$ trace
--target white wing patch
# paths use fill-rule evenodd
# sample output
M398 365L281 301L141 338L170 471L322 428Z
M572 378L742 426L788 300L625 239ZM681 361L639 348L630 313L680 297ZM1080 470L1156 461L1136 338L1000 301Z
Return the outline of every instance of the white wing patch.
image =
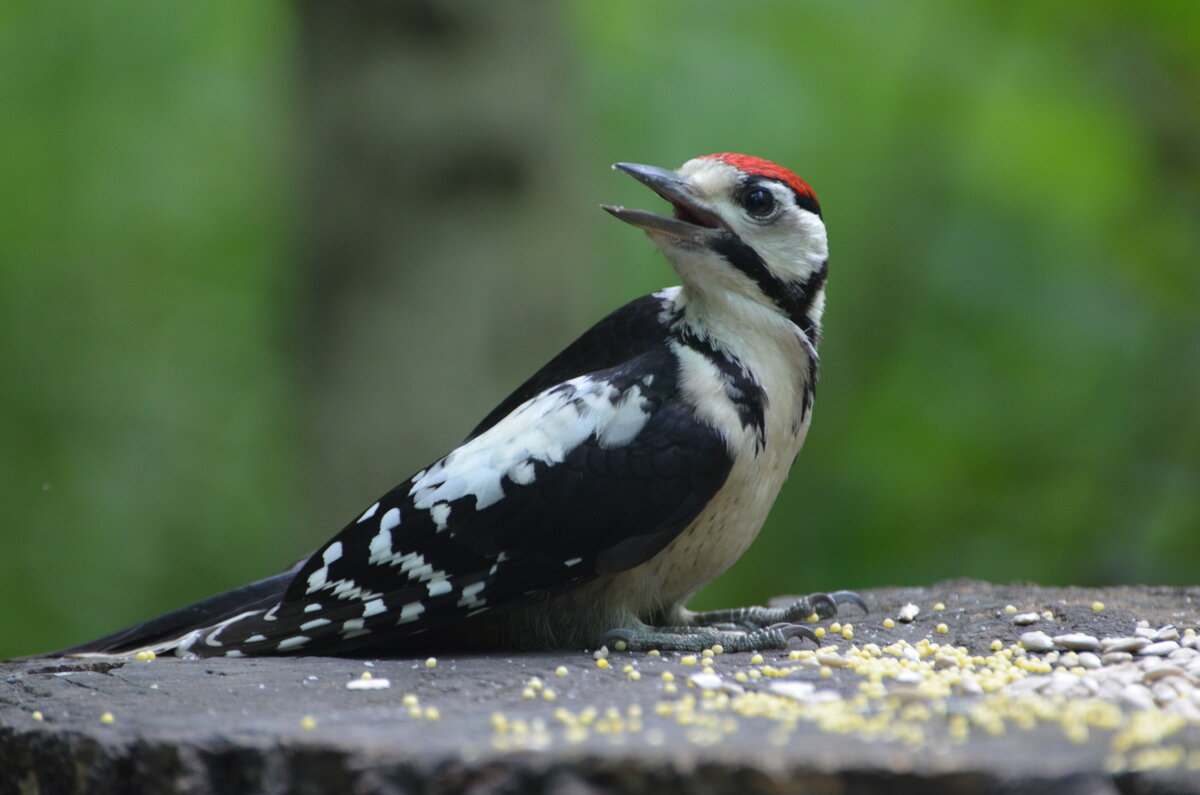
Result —
M629 444L643 428L649 417L647 402L637 384L622 392L611 384L583 376L565 382L530 399L486 431L447 455L413 480L409 495L417 509L430 510L439 505L473 495L476 510L482 510L504 498L503 478L519 485L528 485L536 479L535 462L550 466L563 462L568 454L593 435L602 447L619 447Z

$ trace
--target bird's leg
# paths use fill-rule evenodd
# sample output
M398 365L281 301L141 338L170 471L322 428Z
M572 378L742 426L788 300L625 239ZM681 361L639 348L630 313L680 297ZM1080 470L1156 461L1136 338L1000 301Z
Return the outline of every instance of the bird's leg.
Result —
M691 624L686 626L648 627L640 629L612 629L601 640L603 645L620 650L643 651L653 649L668 651L700 651L718 644L730 652L787 648L789 640L794 637L804 637L820 644L814 632L800 623L813 614L826 618L834 616L841 604L853 604L866 613L868 609L863 599L852 591L810 594L783 608L757 606L689 614Z
M618 650L643 651L654 649L665 651L699 651L719 645L727 652L738 652L765 649L786 649L790 639L799 636L819 643L815 633L806 626L795 624L780 624L754 630L750 632L730 631L701 627L649 627L644 630L614 629L606 632L601 641L604 646Z
M798 623L806 620L814 614L823 619L837 616L839 605L846 604L856 605L865 615L869 611L864 601L857 593L850 591L837 591L829 593L815 593L801 598L788 606L776 608L757 606L694 613L690 617L696 626L731 625L736 628L749 631L780 623Z

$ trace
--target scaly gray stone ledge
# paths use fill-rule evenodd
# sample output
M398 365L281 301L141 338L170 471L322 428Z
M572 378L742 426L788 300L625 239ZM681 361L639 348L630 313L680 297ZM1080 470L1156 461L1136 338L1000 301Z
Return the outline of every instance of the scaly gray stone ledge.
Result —
M197 792L649 792L946 792L1200 792L1200 683L1189 629L1200 625L1200 588L1049 588L956 581L926 587L863 591L873 611L869 617L845 610L854 638L836 637L837 648L791 660L787 652L717 655L707 676L702 658L689 666L677 655L611 653L605 670L584 652L441 657L437 660L306 658L89 662L73 660L24 661L0 665L0 793ZM1133 637L1140 619L1144 636L1173 625L1180 637L1150 653L1110 656L1104 664L1058 645L1051 652L988 658L995 638L1010 648L1026 632L1042 630L1050 639L1074 632L1100 638ZM921 609L915 621L885 628L882 622L910 601ZM1040 614L1035 624L1018 627L1005 605ZM387 688L350 689L366 672ZM995 691L1002 675L1023 680ZM1013 669L1014 662L1049 673Z

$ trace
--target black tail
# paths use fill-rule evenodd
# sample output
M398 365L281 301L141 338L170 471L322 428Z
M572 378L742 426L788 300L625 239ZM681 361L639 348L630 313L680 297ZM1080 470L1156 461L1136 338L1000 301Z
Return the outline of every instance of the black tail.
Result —
M59 657L87 653L104 653L119 654L162 643L184 635L193 630L209 626L243 612L268 608L280 601L293 577L304 561L302 560L286 572L215 595L149 620L85 643L51 653L37 656L46 657Z

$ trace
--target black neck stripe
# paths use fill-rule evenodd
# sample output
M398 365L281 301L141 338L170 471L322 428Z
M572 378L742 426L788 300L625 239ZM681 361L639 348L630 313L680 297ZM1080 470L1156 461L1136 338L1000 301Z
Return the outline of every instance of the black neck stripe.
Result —
M765 431L765 410L768 400L766 393L738 358L715 347L710 339L697 333L685 324L680 323L672 329L676 338L682 344L706 357L717 369L723 378L726 395L733 402L743 427L756 435L758 449L766 446Z
M819 329L810 313L815 298L823 287L827 277L827 260L803 282L791 282L780 280L771 273L762 259L755 250L733 234L718 236L713 245L714 249L735 268L744 273L756 283L761 291L769 298L814 341L819 335Z

